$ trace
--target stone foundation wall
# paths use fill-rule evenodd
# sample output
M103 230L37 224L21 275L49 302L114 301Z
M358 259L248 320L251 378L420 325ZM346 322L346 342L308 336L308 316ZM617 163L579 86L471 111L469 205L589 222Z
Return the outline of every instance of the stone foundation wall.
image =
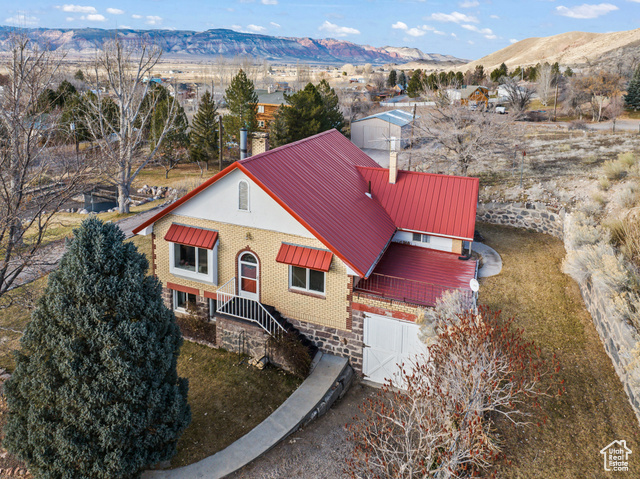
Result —
M318 347L320 351L349 359L354 370L358 373L362 373L363 332L364 316L358 311L354 311L352 315L351 331L339 330L330 327L299 321L291 318L287 318L288 321Z
M267 343L268 335L263 329L256 325L247 322L218 317L216 320L216 345L220 348L233 352L249 355L255 357L269 356L266 343Z
M565 212L564 208L552 208L540 203L487 203L478 205L476 220L491 223L505 225L529 229L548 234L561 239L563 238Z

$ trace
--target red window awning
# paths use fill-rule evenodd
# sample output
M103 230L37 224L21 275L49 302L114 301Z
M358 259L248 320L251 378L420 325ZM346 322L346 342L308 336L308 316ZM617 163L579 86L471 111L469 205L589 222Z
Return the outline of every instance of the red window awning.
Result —
M283 243L278 253L276 260L278 262L300 267L312 269L326 272L329 271L333 255L331 252L307 247L299 246Z
M207 249L213 249L216 243L219 234L215 231L175 224L172 224L169 229L164 238L166 241Z

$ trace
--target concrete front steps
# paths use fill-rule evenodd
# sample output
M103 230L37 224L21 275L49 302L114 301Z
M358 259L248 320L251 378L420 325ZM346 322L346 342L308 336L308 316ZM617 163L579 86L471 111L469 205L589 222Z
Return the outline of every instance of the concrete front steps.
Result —
M336 400L340 399L347 391L354 377L354 372L346 359L318 352L315 357L310 375L284 403L265 420L244 436L223 450L194 464L172 470L148 471L143 474L143 479L193 479L197 478L220 479L240 469L269 450L295 431L324 414Z

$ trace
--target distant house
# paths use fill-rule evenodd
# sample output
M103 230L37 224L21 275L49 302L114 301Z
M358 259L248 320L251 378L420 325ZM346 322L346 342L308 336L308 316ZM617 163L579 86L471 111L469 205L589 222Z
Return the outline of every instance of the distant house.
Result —
M489 96L488 88L476 85L466 85L459 89L452 89L446 90L447 95L452 103L458 103L464 106L479 106L484 103L484 108L488 108Z
M257 119L259 128L264 131L268 130L269 123L274 120L274 116L277 109L282 105L286 104L284 97L284 91L269 92L266 90L257 90L258 97L257 110Z
M413 114L402 110L396 109L369 116L359 120L353 121L351 125L351 141L360 148L364 148L384 150L397 150L408 147L410 141L411 125L413 118Z

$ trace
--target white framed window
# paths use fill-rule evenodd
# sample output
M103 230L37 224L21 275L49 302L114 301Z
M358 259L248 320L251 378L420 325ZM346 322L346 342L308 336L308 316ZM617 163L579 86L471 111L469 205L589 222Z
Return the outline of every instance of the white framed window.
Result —
M195 307L197 298L195 294L187 293L175 290L173 292L173 307L174 311L182 313L188 312L189 307Z
M257 113L263 113L265 112L265 108L264 105L258 105L257 109Z
M428 235L417 233L413 233L413 241L415 242L430 243L430 236Z
M289 287L294 290L298 290L318 294L325 295L325 288L326 276L325 272L291 265L289 267Z
M170 272L171 274L202 282L217 284L217 257L218 243L217 241L213 249L200 248L176 243L172 243L169 250L170 254Z
M247 181L241 180L238 185L238 209L242 211L249 211L249 185Z

